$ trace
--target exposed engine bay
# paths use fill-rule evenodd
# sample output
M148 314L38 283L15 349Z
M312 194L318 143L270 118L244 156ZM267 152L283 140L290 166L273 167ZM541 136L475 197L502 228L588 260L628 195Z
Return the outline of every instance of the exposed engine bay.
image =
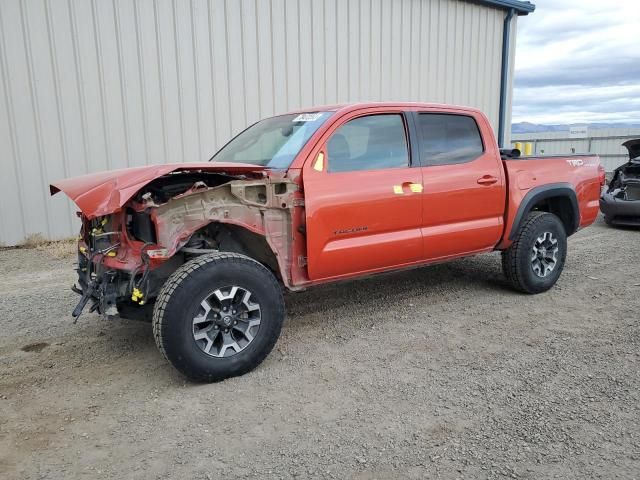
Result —
M629 226L640 226L640 139L634 139L623 143L629 152L629 161L614 170L613 176L606 189L602 193L600 200L600 208L605 217L605 222L610 225Z
M178 267L196 256L221 251L249 254L268 267L281 278L281 272L286 270L289 260L291 213L294 204L293 195L298 189L297 185L285 178L275 179L253 173L238 175L212 172L177 171L153 179L133 195L119 211L90 219L80 211L82 226L79 239L78 266L78 285L72 289L82 296L72 315L77 319L90 301L90 310L109 316L118 315L129 318L151 319L153 301L168 278Z
M615 170L613 177L609 185L609 193L616 198L624 200L640 200L640 157L633 160Z

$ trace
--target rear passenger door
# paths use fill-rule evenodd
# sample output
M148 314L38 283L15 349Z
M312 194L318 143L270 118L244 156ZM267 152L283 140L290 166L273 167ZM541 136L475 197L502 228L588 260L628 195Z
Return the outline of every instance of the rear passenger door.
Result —
M478 123L482 122L484 131L490 127L482 116L475 116L470 113L444 113L424 111L413 113L418 133L424 188L423 199L423 232L425 259L431 260L489 250L497 244L502 234L505 203L505 178L497 147L491 142L483 142Z
M320 149L305 166L303 171L307 238L308 272L310 279L317 280L354 275L422 261L423 254L421 233L422 185L420 167L411 167L407 117L401 112L385 113L353 114L333 126Z

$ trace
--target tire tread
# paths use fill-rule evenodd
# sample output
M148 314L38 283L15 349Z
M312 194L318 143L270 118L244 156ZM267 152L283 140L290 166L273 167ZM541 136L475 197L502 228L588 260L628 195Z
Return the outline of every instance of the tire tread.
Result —
M276 300L278 316L285 317L285 306L279 283L269 269L259 262L245 255L229 252L220 252L203 255L193 259L180 266L167 280L163 286L157 298L154 306L152 323L154 340L158 348L165 358L169 362L191 379L208 382L221 380L228 377L214 377L210 375L204 375L192 370L186 362L178 363L175 359L171 359L167 353L165 346L168 341L167 317L166 312L170 299L182 289L186 280L201 269L209 267L213 264L220 265L237 263L244 264L249 263L253 267L266 272L274 287L280 294ZM233 375L241 375L246 373L262 362L268 355L277 341L278 335L274 335L267 348L263 349L250 365L248 364Z
M528 285L523 271L520 267L518 260L523 253L522 251L525 247L526 242L525 240L536 233L539 224L548 216L553 214L542 211L534 211L529 214L524 223L519 230L512 245L502 252L502 266L503 272L508 281L514 289L524 293L538 293Z

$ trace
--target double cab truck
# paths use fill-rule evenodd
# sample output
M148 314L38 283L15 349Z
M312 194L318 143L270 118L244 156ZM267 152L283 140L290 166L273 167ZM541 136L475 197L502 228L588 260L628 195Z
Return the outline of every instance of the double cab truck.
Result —
M76 292L82 296L72 315L77 318L86 306L107 316L151 319L156 343L168 361L186 376L197 381L216 381L245 373L258 366L275 346L285 315L283 289L295 291L325 283L424 265L497 250L502 252L502 267L508 283L519 292L534 294L549 290L561 275L567 252L567 237L592 223L597 216L604 171L597 156L520 157L517 151L500 151L487 117L475 108L413 103L369 103L320 107L267 118L248 127L219 150L209 162L164 164L101 172L52 183L51 194L62 191L77 204L82 225L79 238Z

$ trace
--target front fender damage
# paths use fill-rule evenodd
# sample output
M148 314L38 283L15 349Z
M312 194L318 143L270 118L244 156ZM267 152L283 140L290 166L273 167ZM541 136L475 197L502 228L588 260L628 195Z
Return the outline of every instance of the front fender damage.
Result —
M291 231L293 202L293 194L297 189L297 185L288 181L279 181L274 183L266 179L249 181L241 180L234 181L215 187L175 197L164 204L152 209L151 216L156 226L158 243L167 249L167 257L171 257L183 247L195 232L214 222L241 227L264 237L276 257L283 282L289 287L290 254L293 236Z
M149 316L149 307L172 272L195 255L217 250L236 251L250 255L255 252L248 248L241 250L226 250L237 245L257 248L254 257L275 271L287 287L291 286L292 217L298 185L284 177L275 180L266 176L259 179L227 179L218 185L197 181L190 187L181 188L179 194L165 195L167 191L174 191L175 183L165 184L166 190L160 193L153 186L142 189L113 214L91 220L84 218L80 244L79 293L83 296L72 315L77 318L89 300L93 300L92 309L107 315L113 315L115 310L130 317L143 307ZM140 219L151 220L151 230L138 228ZM216 238L222 234L238 236L236 243ZM103 226L114 235L105 237L94 225ZM205 247L194 248L194 239L204 239ZM177 181L180 177L170 177L169 182ZM141 231L147 232L145 238L140 235ZM109 248L109 254L104 254L105 248Z

